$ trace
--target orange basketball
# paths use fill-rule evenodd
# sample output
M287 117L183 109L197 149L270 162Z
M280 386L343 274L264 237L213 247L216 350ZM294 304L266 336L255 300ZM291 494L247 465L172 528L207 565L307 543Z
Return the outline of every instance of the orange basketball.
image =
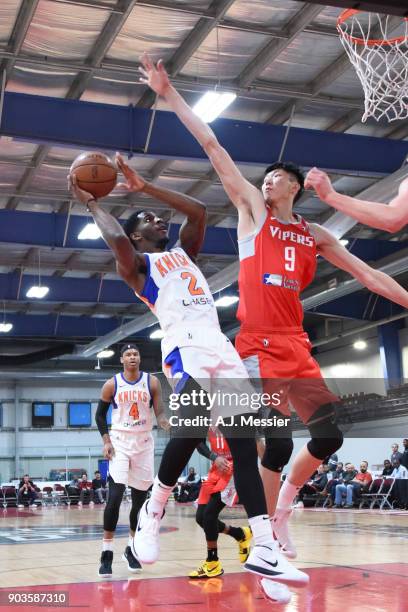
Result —
M90 193L96 198L101 198L109 194L115 187L117 180L117 170L113 162L107 155L97 152L86 152L77 157L72 164L69 172L76 177L78 186L85 191Z

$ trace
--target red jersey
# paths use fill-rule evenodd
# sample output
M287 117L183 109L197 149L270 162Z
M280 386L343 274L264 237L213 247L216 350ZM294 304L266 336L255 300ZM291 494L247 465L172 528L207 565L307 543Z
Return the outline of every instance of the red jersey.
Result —
M299 294L313 281L316 269L316 242L309 230L309 226L300 216L296 215L297 221L292 223L283 223L271 215L270 211L266 208L266 219L258 232L238 242L240 259L239 286L240 299L237 317L242 323L242 330L253 331L298 331L302 330L303 312Z
M215 431L210 428L208 432L208 441L210 445L211 451L216 454L225 457L227 460L232 461L232 456L227 442L223 435L219 431Z

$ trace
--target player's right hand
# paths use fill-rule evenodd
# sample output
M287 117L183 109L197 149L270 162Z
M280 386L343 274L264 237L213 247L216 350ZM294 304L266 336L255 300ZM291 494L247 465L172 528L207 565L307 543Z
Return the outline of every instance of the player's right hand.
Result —
M214 460L214 464L220 472L228 472L231 468L230 462L224 457L223 456L219 456Z
M95 197L91 193L87 192L79 187L75 175L71 174L67 175L68 185L69 189L78 201L87 206L92 201L96 201Z
M325 201L328 197L334 191L329 177L326 173L314 167L308 173L305 180L305 189L314 189L321 200Z
M103 454L104 458L110 460L114 457L115 453L114 447L113 447L112 443L108 442L104 444L103 450Z
M165 96L166 92L170 86L170 81L162 60L158 60L156 67L147 53L143 53L141 60L142 65L139 69L143 77L138 80L147 85L160 96Z
M126 163L123 158L119 153L116 153L115 160L117 166L124 176L126 180L126 183L118 183L116 187L119 188L125 189L130 192L141 192L147 183L132 169Z

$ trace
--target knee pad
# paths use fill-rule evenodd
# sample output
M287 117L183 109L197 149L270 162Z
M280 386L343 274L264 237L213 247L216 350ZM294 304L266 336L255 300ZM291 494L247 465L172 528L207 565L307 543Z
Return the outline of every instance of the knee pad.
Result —
M342 446L343 440L343 435L336 422L333 416L330 416L307 425L312 439L307 443L307 447L310 453L317 459L323 460L333 454Z
M289 462L293 449L293 440L290 438L266 438L264 455L261 462L262 466L274 472L282 472L285 465Z

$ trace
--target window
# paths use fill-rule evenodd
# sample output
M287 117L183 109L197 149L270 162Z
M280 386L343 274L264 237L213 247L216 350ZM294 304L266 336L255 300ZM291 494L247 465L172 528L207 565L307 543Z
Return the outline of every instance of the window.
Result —
M70 402L68 405L68 427L91 427L91 402Z
M32 402L32 427L52 427L54 424L54 404L50 402Z

